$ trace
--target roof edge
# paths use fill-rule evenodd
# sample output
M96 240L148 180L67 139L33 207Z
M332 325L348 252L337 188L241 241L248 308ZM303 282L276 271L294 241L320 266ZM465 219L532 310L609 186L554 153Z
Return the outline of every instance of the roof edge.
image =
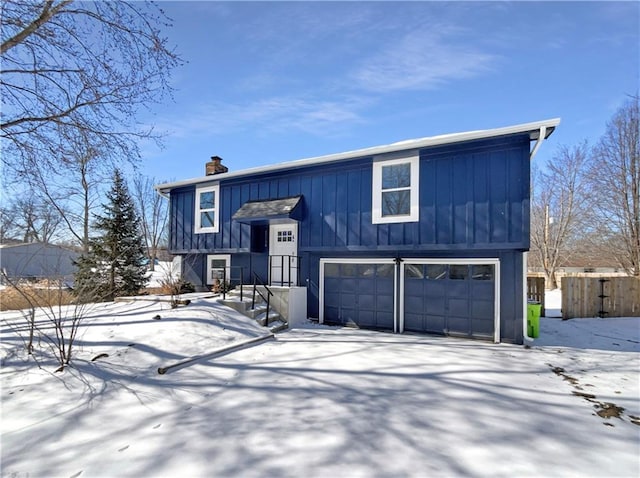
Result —
M153 187L160 193L168 193L171 189L245 176L307 166L387 153L428 147L511 135L525 133L529 133L530 140L538 140L542 127L546 128L545 139L551 135L560 122L561 118L550 119L491 129L447 134L401 141L385 145L371 147L344 152L284 162L266 166L250 168L237 171L161 184Z

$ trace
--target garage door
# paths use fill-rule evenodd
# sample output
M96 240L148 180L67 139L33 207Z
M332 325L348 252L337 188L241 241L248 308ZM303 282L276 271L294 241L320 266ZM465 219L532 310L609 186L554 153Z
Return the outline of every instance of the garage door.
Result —
M459 336L499 341L496 286L499 267L497 261L486 263L466 263L458 262L448 263L420 261L412 262L402 263L401 284L402 295L401 314L403 322L400 330Z
M395 292L395 265L392 260L381 262L354 262L321 260L321 295L322 322L332 324L338 324L366 328L389 330L394 330Z

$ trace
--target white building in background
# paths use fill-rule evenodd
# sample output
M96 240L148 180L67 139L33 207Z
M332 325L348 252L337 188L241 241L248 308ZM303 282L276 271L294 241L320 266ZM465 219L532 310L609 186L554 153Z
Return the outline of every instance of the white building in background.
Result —
M75 270L74 262L79 256L78 252L56 245L40 243L22 243L20 244L0 245L0 270L10 278L50 278L64 276L71 276Z

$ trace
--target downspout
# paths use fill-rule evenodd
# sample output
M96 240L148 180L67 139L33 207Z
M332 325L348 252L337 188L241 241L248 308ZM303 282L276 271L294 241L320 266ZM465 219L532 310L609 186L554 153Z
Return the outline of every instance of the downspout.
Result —
M539 137L536 142L533 149L530 153L530 161L532 161L534 157L541 145L545 138L546 134L546 126L541 126L539 132Z
M528 342L529 344L533 341L532 337L528 336L528 329L527 325L528 313L528 292L527 288L528 252L524 252L523 257L523 320L522 324L523 332L523 342L526 346Z
M400 300L396 300L400 297L401 275L401 264L403 261L398 254L394 260L395 263L394 278L394 333L404 333L404 321L400 314Z
M527 283L528 261L528 252L523 253L523 319L522 323L523 337L523 343L533 342L533 338L528 335L528 329L527 325L528 315L528 296ZM535 144L533 149L530 153L530 161L532 161L545 138L546 134L546 126L541 126L539 132L539 136Z

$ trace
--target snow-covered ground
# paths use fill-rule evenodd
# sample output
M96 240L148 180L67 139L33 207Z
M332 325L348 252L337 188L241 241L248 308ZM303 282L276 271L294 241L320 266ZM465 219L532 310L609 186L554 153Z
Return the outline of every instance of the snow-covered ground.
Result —
M172 262L164 261L159 261L155 264L154 271L148 271L147 276L148 279L147 288L156 288L160 287L165 283L177 280L180 276L180 267L179 258Z
M192 293L190 305L171 310L165 302L144 301L99 304L92 309L79 335L74 366L56 374L54 362L43 360L40 369L25 358L14 326L22 321L18 312L0 313L2 372L1 471L5 477L59 477L363 476L603 476L640 477L640 318L541 320L540 337L529 347L409 334L403 335L312 325L278 334L276 339L200 361L160 375L158 368L266 333L264 328L212 300Z
M562 316L561 308L562 302L562 296L561 289L553 289L555 290L546 291L545 296L545 316L548 318L561 318Z

